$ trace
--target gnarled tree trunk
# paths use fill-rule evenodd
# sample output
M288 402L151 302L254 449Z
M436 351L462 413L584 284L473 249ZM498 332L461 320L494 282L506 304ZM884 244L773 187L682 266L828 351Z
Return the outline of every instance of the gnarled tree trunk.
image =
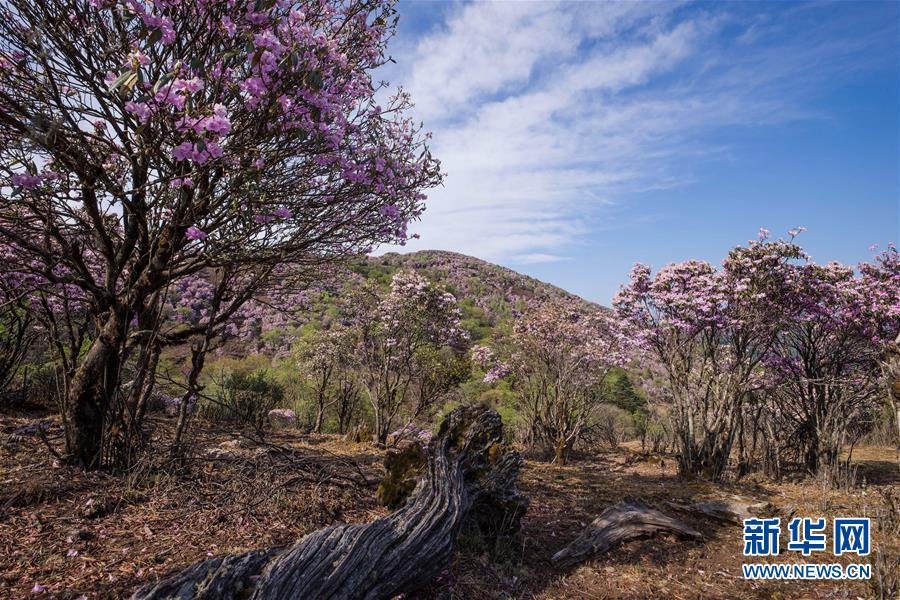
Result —
M65 409L67 460L85 469L96 469L102 467L104 434L110 399L118 384L119 370L119 361L125 337L125 310L117 307L111 311L97 338L93 341L82 362L75 372L68 387Z
M480 506L506 507L521 517L528 503L514 488L522 458L513 452L503 452L501 419L495 411L482 408L458 408L449 414L429 447L425 475L403 508L371 523L331 526L311 533L287 549L260 550L236 556L212 559L198 563L167 580L140 589L132 596L132 600L157 600L165 598L200 599L247 597L259 600L339 598L344 599L387 599L425 586L448 565L458 532L464 520Z

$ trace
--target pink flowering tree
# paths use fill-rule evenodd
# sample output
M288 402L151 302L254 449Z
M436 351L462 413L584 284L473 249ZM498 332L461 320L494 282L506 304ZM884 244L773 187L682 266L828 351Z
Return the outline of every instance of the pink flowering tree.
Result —
M482 345L473 345L470 351L473 363L481 368L485 373L482 379L482 383L489 384L495 383L506 377L510 374L510 369L509 365L498 357L492 348Z
M29 309L28 303L24 300L20 286L13 281L4 281L0 278L0 397L11 390L12 384L37 334L34 324L34 318Z
M279 358L288 356L294 343L299 339L298 327L306 323L301 314L309 307L307 292L310 275L288 269L278 269L265 285L258 287L252 297L243 303L217 330L221 342L230 342L243 353L267 352ZM214 274L203 273L181 279L171 286L168 295L168 314L173 330L177 330L179 326L194 325L208 320L217 280ZM238 288L242 286L229 283L229 287Z
M510 368L514 387L521 395L521 413L526 426L527 441L551 451L555 464L565 465L573 447L588 431L597 408L603 402L601 387L612 368L625 365L629 344L621 322L613 315L606 312L588 313L568 301L556 301L530 311L517 320L510 341L514 353L507 367L489 359L488 375Z
M636 328L640 344L664 369L673 404L672 414L679 445L679 465L681 472L717 480L722 476L741 425L744 404L749 393L767 388L771 378L764 368L763 360L771 350L779 329L790 317L790 293L794 284L794 270L787 265L807 259L802 249L792 241L770 241L764 229L758 241L733 248L719 270L706 262L693 260L667 266L653 276L649 268L638 263L632 271L630 284L623 287L613 302L618 312Z
M889 329L879 333L880 340L889 340L893 334L893 341L887 341L882 349L880 360L885 396L892 413L897 434L897 441L900 442L900 300L897 296L900 285L900 253L895 245L891 244L875 258L874 263L864 263L860 265L860 272L869 290L870 310L882 311Z
M21 261L52 285L77 287L89 307L94 333L84 356L69 377L65 414L69 460L88 468L100 467L102 439L124 361L139 360L148 365L155 344L177 344L209 330L209 319L161 336L156 323L167 288L181 278L215 269L242 288L231 291L212 320L224 323L284 262L310 267L334 257L361 252L381 242L403 242L407 222L422 211L423 190L440 182L441 175L420 131L405 115L410 99L402 93L379 105L370 72L386 61L385 49L396 23L393 2L354 0L243 1L11 0L0 8L0 209L0 235L17 246ZM96 258L96 266L85 263L85 252Z
M894 340L900 331L900 270L896 251L892 246L872 263L860 265L860 276L850 267L835 263L792 266L791 320L781 327L766 363L775 383L771 395L775 405L771 409L773 416L782 422L780 438L791 442L786 446L796 450L802 463L808 471L834 482L839 475L841 449L854 442L868 429L881 397L879 360L886 346Z
M370 403L374 419L374 441L384 444L398 419L405 418L408 423L425 413L441 395L459 380L464 379L453 374L455 363L466 350L467 336L460 326L460 311L454 296L439 289L422 276L410 271L399 271L392 279L389 291L384 295L370 284L357 291L349 301L356 341L354 360ZM439 377L435 375L445 370L449 376Z
M7 315L6 331L11 334L15 332L14 341L23 336L25 340L32 339L35 352L48 351L55 371L64 375L60 379L60 393L64 396L70 378L66 376L76 370L82 357L82 349L92 338L94 332L89 313L89 299L77 285L55 283L46 277L37 261L22 260L25 255L21 248L9 240L1 240L0 246L0 292L3 298L3 309L10 311ZM89 269L96 269L96 257L88 251L84 251L80 259ZM51 270L52 277L66 278L71 273L65 265L55 265ZM9 356L21 358L25 348L10 340Z
M315 410L314 433L321 433L326 412L346 397L344 395L347 371L351 368L349 357L353 349L352 333L340 326L335 326L331 330L318 332L300 342L297 353L300 368L312 384Z

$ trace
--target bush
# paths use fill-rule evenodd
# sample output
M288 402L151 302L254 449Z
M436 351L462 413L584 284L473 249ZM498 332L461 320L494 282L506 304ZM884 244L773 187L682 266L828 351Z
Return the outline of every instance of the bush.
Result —
M284 389L269 377L268 370L260 369L249 374L234 372L230 373L219 387L218 400L213 403L208 402L203 405L201 411L202 416L215 422L230 422L253 427L257 433L262 433L268 423L268 414L282 402L284 397Z
M501 417L503 425L503 432L505 440L508 444L513 441L518 429L521 425L520 415L516 405L518 399L516 394L503 387L498 387L482 392L478 399L479 402L496 410Z
M59 410L61 406L61 389L63 385L64 376L55 363L49 362L44 364L35 366L31 365L26 366L23 370L25 401L30 404L39 405L51 410Z
M596 407L592 414L591 428L594 439L607 445L611 448L617 448L620 443L626 440L631 431L632 421L631 416L627 411L610 404L601 404Z
M646 415L644 436L642 439L642 449L646 449L645 446L649 446L649 450L655 453L661 453L666 452L669 448L674 446L675 440L675 435L671 417L667 406L659 405L649 405Z

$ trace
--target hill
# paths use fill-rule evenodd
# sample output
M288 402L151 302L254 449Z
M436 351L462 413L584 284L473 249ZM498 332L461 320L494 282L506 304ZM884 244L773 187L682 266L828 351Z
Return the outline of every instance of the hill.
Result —
M467 255L446 251L427 250L409 253L389 253L379 256L369 256L350 263L349 270L361 278L373 280L386 287L394 273L402 269L409 269L419 273L456 296L462 309L463 325L470 333L475 341L489 337L494 328L507 326L530 305L565 299L582 304L585 310L602 310L601 306L583 299L560 288L507 268Z
M330 329L334 321L341 318L340 304L348 297L350 291L365 283L373 283L387 291L394 275L401 270L412 270L455 296L461 311L461 324L472 342L484 342L503 337L510 332L515 319L527 310L550 302L562 300L573 302L586 312L608 310L604 306L587 301L560 288L487 261L454 252L427 250L403 254L389 253L379 256L363 256L352 259L334 269L325 277L286 299L272 298L263 303L251 301L236 315L226 334L226 342L219 353L238 359L252 355L261 360L287 357L300 338L317 335L318 331ZM177 363L185 363L189 354L186 346L168 353Z

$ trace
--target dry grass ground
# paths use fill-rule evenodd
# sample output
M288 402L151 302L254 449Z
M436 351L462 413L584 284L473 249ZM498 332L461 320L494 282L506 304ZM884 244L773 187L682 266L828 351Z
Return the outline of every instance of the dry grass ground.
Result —
M377 480L381 473L382 452L368 445L345 444L334 437L275 432L262 444L207 426L194 428L191 457L178 467L157 452L151 465L125 478L75 472L59 465L40 437L31 430L36 418L0 416L0 598L120 598L137 586L206 556L289 542L314 529L336 522L364 522L385 512L375 504L373 490L361 482ZM520 486L532 501L520 536L491 545L464 532L453 564L421 598L867 598L867 585L859 582L810 582L754 583L741 578L742 527L688 517L687 521L707 536L701 543L659 538L636 541L566 572L554 569L548 560L606 506L631 496L665 509L665 502L738 497L771 504L770 511L793 505L800 516L870 515L883 489L900 487L896 450L888 448L857 449L854 454L866 483L850 493L826 490L806 481L774 483L750 476L737 483L717 485L679 480L671 457L642 457L631 447L578 458L570 467L556 467L528 460ZM875 546L900 552L900 540L875 538ZM830 552L809 558L809 562L833 562ZM161 418L157 432L165 433L171 424ZM58 435L57 425L51 425L48 436ZM779 559L792 560L790 552Z

